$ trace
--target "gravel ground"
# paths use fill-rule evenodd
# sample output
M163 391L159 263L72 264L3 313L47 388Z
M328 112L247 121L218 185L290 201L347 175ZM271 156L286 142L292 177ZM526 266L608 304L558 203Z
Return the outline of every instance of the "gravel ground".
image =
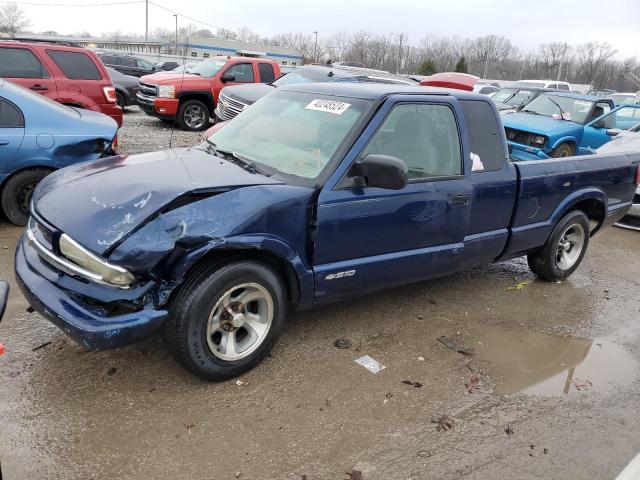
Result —
M123 124L118 136L119 144L118 151L122 154L131 154L171 148L188 147L199 143L201 132L188 132L180 130L177 125L173 125L147 115L136 106L126 107Z
M123 479L176 478L331 480L352 479L612 479L640 449L640 357L638 232L610 228L593 239L583 264L568 281L556 285L535 280L523 259L467 270L447 278L421 283L293 315L270 358L238 380L215 384L200 382L177 365L157 337L117 350L93 352L77 346L40 315L27 311L27 303L13 282L6 318L0 323L0 339L7 351L0 359L0 457L3 479ZM167 148L172 128L129 107L120 136L123 154ZM22 230L0 223L0 278L13 279L13 251ZM387 368L374 375L354 361L368 354ZM197 144L198 134L174 131L173 147ZM474 348L471 356L458 353L437 340L443 335L459 345ZM343 350L333 346L339 337L350 341Z

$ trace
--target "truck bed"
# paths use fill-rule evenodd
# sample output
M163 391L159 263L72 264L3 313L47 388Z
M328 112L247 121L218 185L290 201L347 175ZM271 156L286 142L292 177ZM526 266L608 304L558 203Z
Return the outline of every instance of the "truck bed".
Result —
M640 159L640 153L593 155L555 159L518 162L514 163L517 173L517 197L511 224L511 237L501 260L515 257L523 254L544 244L559 219L579 201L581 208L593 219L598 219L599 224L592 233L619 220L631 206L636 187L635 177Z

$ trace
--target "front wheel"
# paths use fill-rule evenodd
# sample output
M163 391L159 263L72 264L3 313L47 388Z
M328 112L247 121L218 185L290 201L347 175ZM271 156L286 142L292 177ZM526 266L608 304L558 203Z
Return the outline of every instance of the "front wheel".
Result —
M194 273L185 283L171 304L170 315L164 327L164 339L178 362L192 373L206 380L221 381L235 377L253 368L268 354L286 319L286 301L285 290L278 275L267 265L251 261L241 261L219 267L213 266Z
M200 131L206 128L209 123L210 113L208 108L201 100L188 100L180 105L177 117L177 121L179 125L183 130L194 131Z
M539 251L528 255L528 263L531 270L538 276L547 281L560 281L566 279L577 269L584 257L589 243L590 226L588 217L581 211L572 211L565 216L555 228L547 242Z
M562 143L551 151L550 156L553 158L560 158L569 157L574 155L574 148L572 144L568 143Z
M34 191L39 182L53 171L45 168L35 168L21 171L10 177L3 188L0 201L5 214L10 221L18 226L26 226L28 219L31 199Z

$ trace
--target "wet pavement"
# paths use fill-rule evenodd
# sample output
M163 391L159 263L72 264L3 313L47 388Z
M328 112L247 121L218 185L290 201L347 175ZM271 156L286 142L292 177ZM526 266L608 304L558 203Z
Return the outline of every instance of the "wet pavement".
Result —
M640 269L638 232L612 228L593 238L583 265L568 281L556 285L535 280L523 259L467 270L447 278L425 282L291 316L269 359L237 381L211 384L195 379L175 363L157 338L114 351L92 352L77 346L37 313L30 313L12 278L12 254L21 229L0 223L0 276L13 282L8 310L0 326L0 341L7 351L0 359L0 457L3 479L75 478L344 479L347 471L360 470L364 479L490 479L495 478L612 479L640 449ZM354 361L367 354L386 367L375 375ZM474 352L469 356L458 353L436 340L443 335ZM349 339L351 348L335 348L337 338ZM444 418L451 421L450 429L438 428Z

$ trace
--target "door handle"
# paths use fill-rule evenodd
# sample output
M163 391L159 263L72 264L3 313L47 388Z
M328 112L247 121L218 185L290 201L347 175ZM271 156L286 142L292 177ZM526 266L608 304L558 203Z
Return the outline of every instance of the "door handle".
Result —
M8 145L9 143L9 141L7 140L0 140L0 146Z
M49 87L38 84L31 86L30 89L36 91L45 91L49 89L47 88Z
M460 194L455 194L453 195L452 204L454 206L466 206L470 204L471 196L471 194L467 193L464 193Z

